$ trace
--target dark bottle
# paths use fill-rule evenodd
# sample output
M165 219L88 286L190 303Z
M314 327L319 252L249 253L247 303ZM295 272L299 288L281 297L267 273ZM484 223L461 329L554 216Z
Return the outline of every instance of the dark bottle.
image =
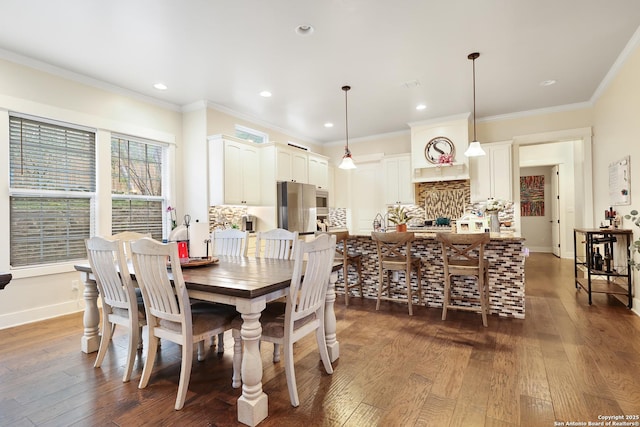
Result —
M600 250L597 246L596 251L596 252L593 257L594 258L593 263L593 268L596 270L602 270L603 266L603 258L601 254L600 255Z

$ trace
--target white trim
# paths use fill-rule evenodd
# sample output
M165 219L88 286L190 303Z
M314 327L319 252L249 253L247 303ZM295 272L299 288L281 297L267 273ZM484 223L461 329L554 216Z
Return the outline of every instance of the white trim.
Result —
M77 124L70 122L65 122L57 120L39 116L23 113L16 111L8 110L9 118L14 117L28 120L38 122L49 124L55 126L70 128L92 133L97 133L97 128L85 126Z
M454 122L458 122L464 120L468 120L471 116L471 112L464 112L466 113L461 113L454 115L436 118L430 119L425 120L417 122L412 122L406 123L411 127L415 127L429 125L435 125L439 126Z
M411 132L410 128L405 130L402 130L385 133L362 137L354 138L349 139L350 144L368 141L383 139L397 136L408 135L410 136ZM346 143L344 139L340 140L334 141L322 144L323 147L334 146L342 146Z
M79 299L51 305L36 307L32 309L9 313L0 315L0 329L4 329L26 324L37 322L54 318L61 316L84 311L84 301Z
M550 114L592 108L593 104L590 102L581 102L583 103L566 104L557 106L525 111L510 113L501 115L489 116L482 118L476 118L476 122L486 122L507 120Z

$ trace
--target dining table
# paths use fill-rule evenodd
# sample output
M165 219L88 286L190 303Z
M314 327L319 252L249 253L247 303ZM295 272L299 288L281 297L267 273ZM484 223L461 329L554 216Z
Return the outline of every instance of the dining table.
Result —
M218 256L209 263L194 263L193 267L186 263L182 265L182 272L190 298L235 306L242 318L241 336L244 343L241 369L242 393L237 402L238 421L250 426L255 426L268 416L268 398L262 387L262 362L259 345L262 330L260 322L260 317L268 302L288 296L294 264L293 260L270 259L250 257ZM87 263L75 265L75 269L81 273L84 284L84 294L85 307L83 319L84 332L81 338L81 351L88 353L97 351L99 346L99 312L97 302L99 292L90 267ZM339 344L336 334L336 320L334 308L337 273L342 266L341 262L335 262L329 281L325 301L325 338L331 362L339 358ZM130 274L135 281L135 272L130 264Z

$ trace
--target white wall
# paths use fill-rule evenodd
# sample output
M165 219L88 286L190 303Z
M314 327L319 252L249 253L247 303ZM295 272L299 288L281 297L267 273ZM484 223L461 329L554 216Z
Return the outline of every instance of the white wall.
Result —
M152 104L131 96L126 96L69 80L58 76L0 59L0 227L2 231L0 242L0 272L11 272L13 280L0 294L0 328L6 327L70 313L84 308L83 287L79 273L73 269L73 262L40 267L10 269L9 216L9 145L8 118L9 112L17 112L97 129L97 160L103 172L110 169L110 133L114 132L163 142L173 145L179 143L181 132L181 114L169 108ZM101 211L110 212L110 188L97 190L97 203ZM95 228L97 234L110 233L110 215L105 215L98 218ZM110 177L101 173L100 181L110 182Z

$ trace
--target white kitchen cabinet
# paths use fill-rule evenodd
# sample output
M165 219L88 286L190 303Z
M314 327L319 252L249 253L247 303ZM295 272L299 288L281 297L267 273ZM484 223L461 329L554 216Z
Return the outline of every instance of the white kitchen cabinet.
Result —
M291 149L284 146L276 148L276 181L290 181L302 183L308 183L308 156L306 152L298 149Z
M472 202L478 202L485 201L490 197L509 201L513 200L512 179L512 142L502 142L498 143L489 143L481 144L486 153L486 156L474 157L470 159L471 195Z
M324 190L328 190L329 185L328 168L328 158L326 157L310 153L308 156L308 168L309 184L312 184L319 188Z
M248 205L259 205L261 201L260 183L260 147L250 143L235 141L227 137L217 137L209 140L209 202L210 206L223 204Z
M387 156L382 160L383 172L385 178L384 193L385 204L413 204L415 199L414 192L414 185L412 181L411 154L396 156Z

